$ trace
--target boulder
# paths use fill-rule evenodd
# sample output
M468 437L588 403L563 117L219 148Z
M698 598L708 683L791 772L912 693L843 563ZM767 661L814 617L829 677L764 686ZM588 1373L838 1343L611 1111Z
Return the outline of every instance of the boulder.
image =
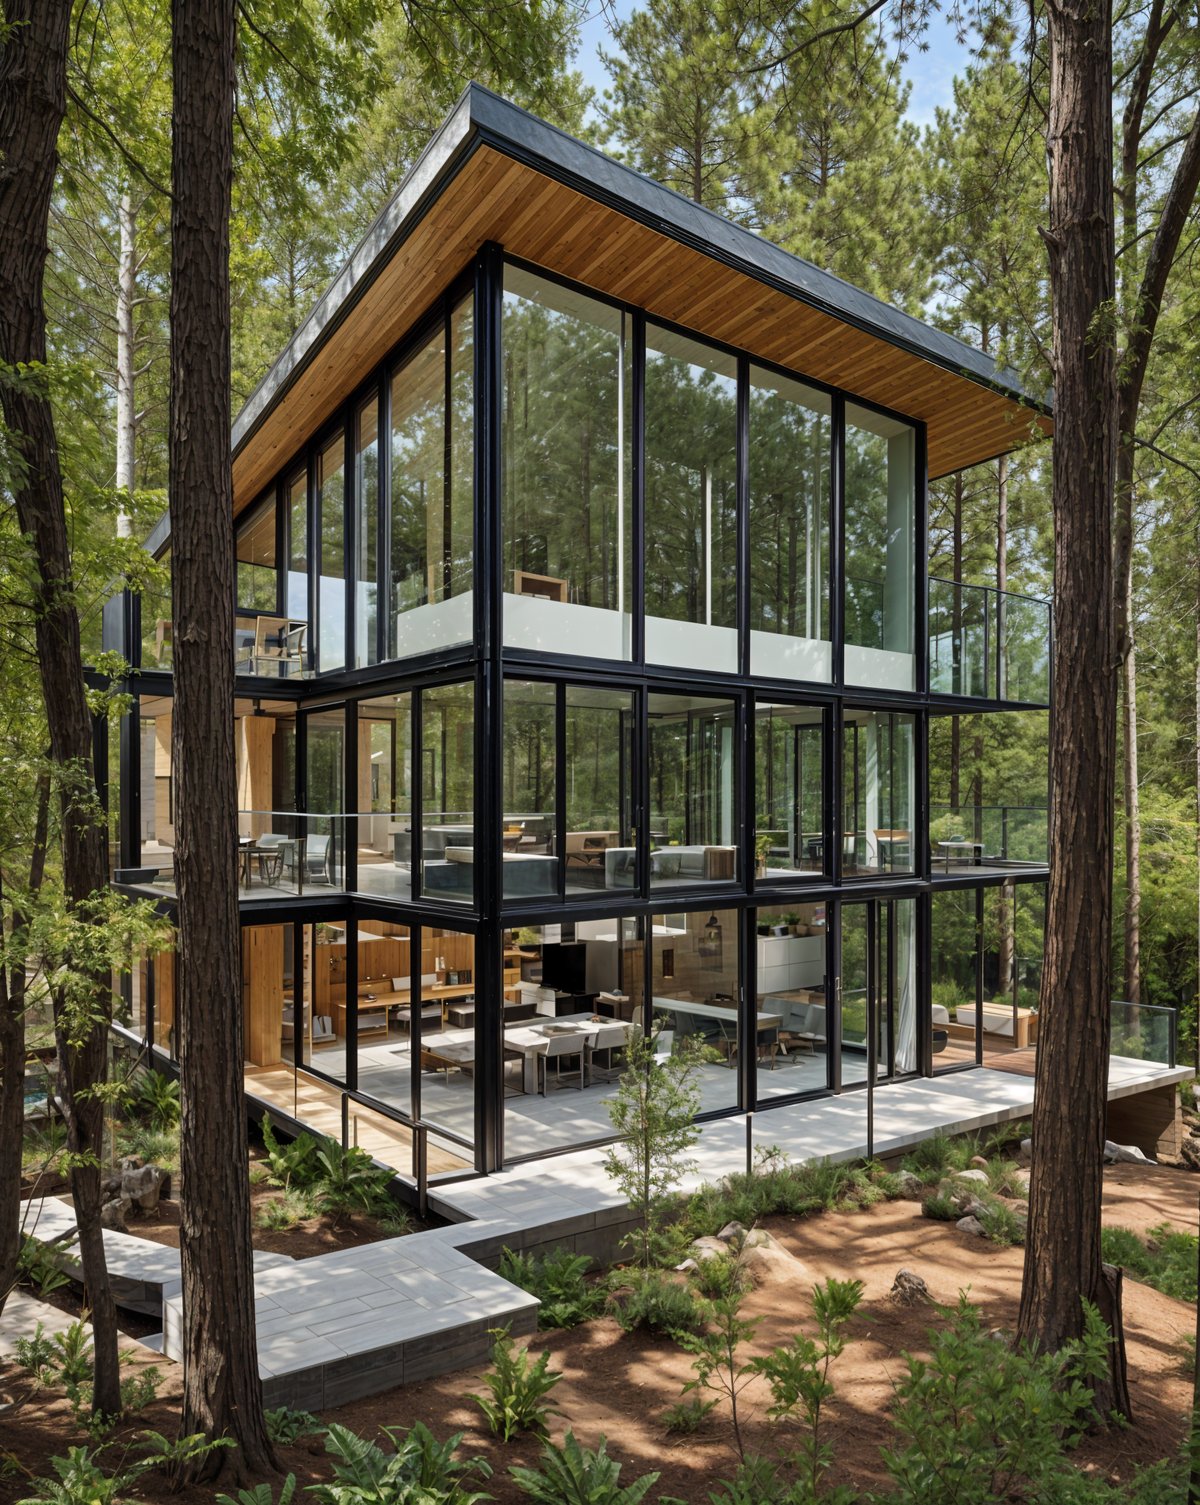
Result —
M153 1165L131 1165L127 1169L123 1161L120 1189L120 1197L144 1212L152 1212L158 1207L163 1183L166 1178L165 1172Z
M971 1168L953 1173L952 1180L972 1183L986 1187L990 1182L986 1171L976 1168Z
M756 1285L785 1284L794 1287L812 1284L812 1277L807 1267L774 1239L768 1244L759 1244L744 1251L741 1257L741 1267Z
M694 1261L702 1261L719 1257L724 1258L729 1256L729 1248L718 1239L711 1237L704 1237L697 1240L690 1246L689 1255Z
M971 1167L980 1168L986 1172L988 1168L988 1162L986 1158L978 1155L971 1157L970 1164Z
M898 1271L888 1298L899 1305L909 1306L930 1300L930 1294L924 1280L909 1269L903 1268Z
M958 1220L956 1226L959 1231L976 1236L986 1237L986 1231L982 1223L974 1215L968 1215Z
M1018 1154L1018 1159L1028 1162L1032 1159L1032 1141L1029 1137L1021 1141Z
M102 1227L114 1231L126 1232L126 1219L132 1205L130 1199L124 1196L116 1196L103 1202L100 1212L100 1219Z
M1179 1158L1188 1169L1195 1170L1200 1170L1200 1142L1189 1137L1184 1137L1180 1145Z
M1106 1141L1104 1147L1104 1160L1109 1163L1153 1164L1154 1162L1137 1147L1130 1145L1120 1145L1110 1141Z
M717 1238L726 1243L744 1239L748 1230L738 1221L732 1221L719 1231Z
M897 1174L898 1194L901 1199L918 1201L923 1200L926 1189L920 1178L910 1171L903 1170Z
M750 1230L745 1236L742 1247L747 1250L758 1248L772 1248L788 1252L785 1247L767 1230L756 1227Z

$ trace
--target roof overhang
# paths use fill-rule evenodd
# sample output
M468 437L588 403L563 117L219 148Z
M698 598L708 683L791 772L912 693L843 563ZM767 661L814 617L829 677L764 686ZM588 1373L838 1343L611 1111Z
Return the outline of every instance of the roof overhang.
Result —
M927 425L929 473L934 477L995 457L1052 428L1048 403L1025 393L1017 377L974 348L911 317L631 170L472 83L343 269L238 415L233 428L235 511L248 504L463 270L483 243L496 241L509 253L759 357L922 421Z

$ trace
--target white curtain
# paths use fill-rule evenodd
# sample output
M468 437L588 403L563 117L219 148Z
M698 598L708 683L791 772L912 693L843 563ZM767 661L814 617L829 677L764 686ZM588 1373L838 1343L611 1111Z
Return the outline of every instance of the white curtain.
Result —
M896 900L895 945L894 970L897 992L895 1003L895 1070L897 1074L915 1071L917 1067L916 1022L916 926L915 901L911 899Z

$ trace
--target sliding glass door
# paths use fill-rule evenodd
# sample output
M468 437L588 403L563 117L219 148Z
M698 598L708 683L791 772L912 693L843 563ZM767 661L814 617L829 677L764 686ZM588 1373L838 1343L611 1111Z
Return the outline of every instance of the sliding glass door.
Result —
M840 1057L843 1088L867 1082L873 1060L877 1080L887 1080L917 1071L916 1018L916 901L910 898L890 900L876 899L841 906L842 971Z

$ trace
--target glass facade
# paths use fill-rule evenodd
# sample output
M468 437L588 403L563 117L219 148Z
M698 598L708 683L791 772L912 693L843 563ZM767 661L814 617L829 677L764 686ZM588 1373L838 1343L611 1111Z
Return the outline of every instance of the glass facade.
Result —
M460 280L374 376L349 394L238 523L235 549L238 671L305 683L237 690L247 1060L263 1095L319 1116L349 1090L360 1140L407 1175L418 1118L430 1127L430 1173L459 1172L604 1139L631 1029L655 1030L658 1055L696 1049L702 1113L719 1114L867 1084L974 1063L1028 1035L1037 1000L1044 851L1000 804L1000 838L957 806L934 821L923 784L937 694L985 694L995 680L1037 687L1047 678L1033 611L982 657L975 620L952 599L928 640L915 612L923 591L923 438L918 427L552 278L490 260L496 346L477 350L474 296ZM168 891L173 853L169 696L142 692L134 739L114 738L113 788L140 787L138 851ZM171 1040L171 965L159 958L136 977L135 1016ZM149 597L142 604L142 671L170 669L171 613ZM301 923L250 908L297 894L326 901ZM1019 608L990 600L988 624Z

